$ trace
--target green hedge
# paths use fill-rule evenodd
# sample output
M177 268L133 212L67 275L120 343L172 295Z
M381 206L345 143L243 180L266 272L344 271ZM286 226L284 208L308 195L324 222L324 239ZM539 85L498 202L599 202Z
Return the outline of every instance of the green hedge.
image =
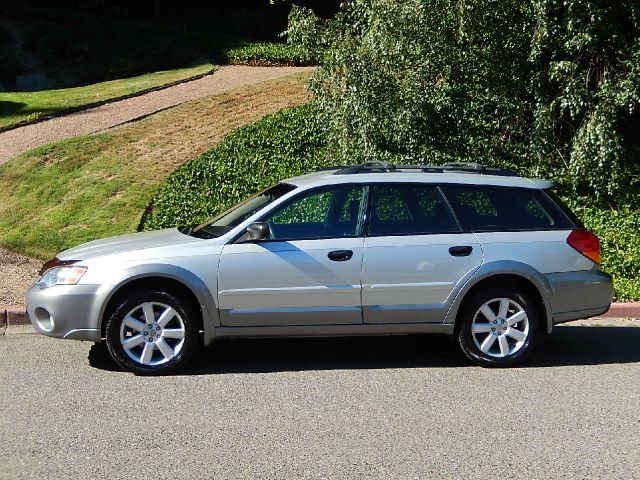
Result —
M191 224L201 222L256 192L284 178L306 173L318 166L335 163L327 159L328 133L320 127L315 104L311 103L268 116L254 124L239 129L229 134L224 142L191 162L182 166L167 179L154 201L155 207L143 223L146 230ZM603 252L602 268L613 275L616 300L640 300L640 209L607 210L583 206L591 203L590 198L567 199L574 211L601 240Z
M586 227L596 234L601 241L602 253L602 269L613 276L615 296L617 301L640 300L640 210L627 207L616 210L606 210L598 208L577 206L588 204L589 199L581 199L568 202L572 204L572 210L582 219Z
M231 64L241 64L263 66L296 66L317 65L319 62L319 58L304 47L290 44L265 42L249 43L244 45L227 49L223 54L224 60Z
M308 172L325 162L326 135L317 123L316 106L312 103L267 116L254 124L243 127L227 135L224 142L192 161L182 166L169 176L154 200L154 207L144 221L144 230L199 223L237 203L248 196L285 178Z

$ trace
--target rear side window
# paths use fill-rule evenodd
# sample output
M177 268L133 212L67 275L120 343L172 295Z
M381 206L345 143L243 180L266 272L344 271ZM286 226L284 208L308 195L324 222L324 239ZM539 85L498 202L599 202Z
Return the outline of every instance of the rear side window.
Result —
M459 227L436 186L406 185L380 185L373 187L372 208L369 235L379 236L392 235L425 234L459 232Z
M541 191L537 190L491 187L445 186L443 190L455 212L461 225L464 230L479 231L541 230L556 229L569 229L574 227L570 221L550 199Z

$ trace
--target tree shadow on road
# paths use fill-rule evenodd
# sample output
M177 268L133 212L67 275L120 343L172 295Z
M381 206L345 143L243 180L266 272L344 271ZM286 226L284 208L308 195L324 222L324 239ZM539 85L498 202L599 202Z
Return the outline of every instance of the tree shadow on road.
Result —
M209 347L201 349L188 368L176 374L181 375L198 375L240 373L260 373L317 370L406 368L451 368L473 366L460 351L453 337L438 335L413 335L411 336L273 339L241 339L220 341ZM640 361L640 327L603 327L563 326L555 329L553 335L544 338L522 368L634 363ZM96 368L107 370L120 370L110 358L105 343L93 345L89 353L90 364Z

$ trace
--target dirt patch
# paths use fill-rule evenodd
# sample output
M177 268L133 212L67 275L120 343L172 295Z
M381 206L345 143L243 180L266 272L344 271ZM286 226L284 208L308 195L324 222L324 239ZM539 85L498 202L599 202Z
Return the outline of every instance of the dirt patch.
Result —
M43 262L40 260L35 260L0 248L0 308L6 308L23 306L25 302L25 295L27 290L36 278L39 270Z

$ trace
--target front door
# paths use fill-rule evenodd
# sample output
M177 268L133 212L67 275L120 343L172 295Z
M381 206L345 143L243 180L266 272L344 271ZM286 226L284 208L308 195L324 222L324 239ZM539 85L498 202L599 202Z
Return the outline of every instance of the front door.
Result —
M457 223L438 188L430 185L397 184L373 186L370 224L365 243L365 252L363 264L362 290L364 323L427 323L442 322L446 314L449 297L458 283L482 264L482 250L474 234L461 232Z
M361 294L361 272L364 247L364 239L361 232L366 201L366 186L337 186L304 192L262 219L270 227L270 239L254 242L240 241L226 245L222 251L219 273L219 290L218 295L221 323L225 326L260 326L357 324L362 323Z

